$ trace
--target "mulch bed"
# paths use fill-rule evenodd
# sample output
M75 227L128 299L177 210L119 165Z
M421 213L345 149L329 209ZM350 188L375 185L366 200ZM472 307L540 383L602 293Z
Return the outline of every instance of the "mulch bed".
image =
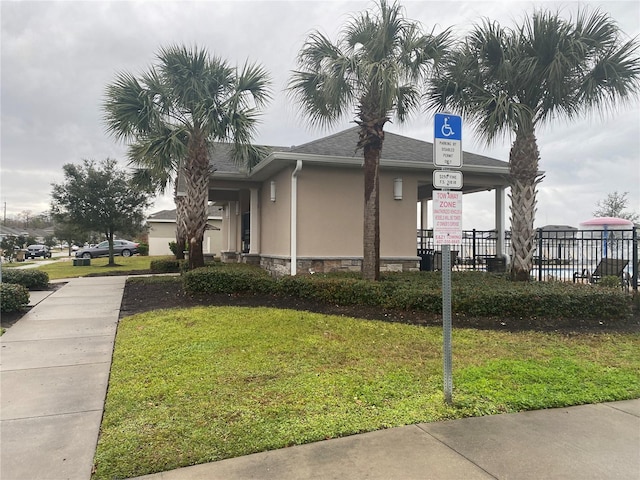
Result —
M189 296L183 291L180 281L161 283L127 282L120 310L120 318L157 309L178 308L185 308L197 306L220 306L265 307L306 311L324 314L428 326L442 326L442 316L418 311L403 311L361 306L341 306L297 298L263 295L240 295L214 294L203 296ZM609 331L630 332L640 332L640 319L634 318L624 322L603 322L597 325L586 325L579 320L559 322L551 319L521 319L470 317L454 314L452 321L454 327L515 331L529 330L579 332L605 332Z

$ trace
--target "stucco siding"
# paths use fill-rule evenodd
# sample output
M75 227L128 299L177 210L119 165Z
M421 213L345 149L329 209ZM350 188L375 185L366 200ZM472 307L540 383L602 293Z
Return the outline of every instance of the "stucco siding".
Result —
M362 255L363 207L363 190L362 171L349 169L331 169L303 166L298 178L298 255L302 257L349 257Z
M417 255L416 238L416 227L417 177L386 171L380 173L380 231L381 257L404 257ZM397 177L402 179L402 200L394 200L394 181Z
M362 257L363 218L363 170L337 169L303 168L299 176L298 253L300 257ZM416 256L416 222L417 178L383 170L380 174L380 211L381 257L405 257ZM394 200L394 178L402 178L403 199Z
M261 222L261 254L277 256L286 256L290 255L290 223L291 201L291 179L292 169L288 168L283 170L273 177L263 183L260 200L262 217ZM275 201L271 201L271 181L275 182Z
M165 223L149 222L149 255L153 256L168 255L173 255L169 247L169 242L175 241L175 222Z

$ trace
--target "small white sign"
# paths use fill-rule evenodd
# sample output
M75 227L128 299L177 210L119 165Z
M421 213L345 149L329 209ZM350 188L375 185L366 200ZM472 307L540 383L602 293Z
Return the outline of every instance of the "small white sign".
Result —
M455 192L434 190L433 194L433 207L434 239L435 245L458 245L462 244L462 192Z
M462 165L462 157L461 142L457 140L445 140L436 138L434 141L434 165L438 167L447 167L460 168Z
M453 171L435 170L433 173L433 187L440 189L461 189L463 186L463 176L462 172L457 171Z

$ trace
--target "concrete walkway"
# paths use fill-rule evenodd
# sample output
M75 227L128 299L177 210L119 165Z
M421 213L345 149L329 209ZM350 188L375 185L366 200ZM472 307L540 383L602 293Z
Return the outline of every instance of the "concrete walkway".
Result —
M344 479L621 479L640 480L640 403L640 399L627 401L466 419L401 427L267 452L140 477L145 480ZM125 279L121 277L76 278L52 294L32 297L34 308L0 338L0 480L89 480L105 399L114 340Z
M110 365L125 277L73 278L63 287L46 297L46 292L32 292L31 301L35 306L0 338L0 479L5 480L77 479L86 480L90 478L109 376Z
M508 479L529 480L552 479L598 480L607 479L640 480L640 400L626 401L548 410L499 415L408 426L272 451L140 477L139 480L292 480L357 479L380 480L386 479L419 480L428 479L441 480Z

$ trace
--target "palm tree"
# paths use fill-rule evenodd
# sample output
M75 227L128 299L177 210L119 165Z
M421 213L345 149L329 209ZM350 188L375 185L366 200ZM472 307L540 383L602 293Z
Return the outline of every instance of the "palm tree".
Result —
M445 31L439 35L423 34L419 24L405 19L399 4L388 5L385 0L381 0L376 12L363 12L353 18L345 28L335 44L320 32L310 34L298 56L299 71L293 71L288 90L313 125L328 126L335 124L348 114L354 113L360 129L356 149L362 149L364 158L364 218L362 274L365 279L378 279L380 256L378 177L379 162L384 140L383 126L394 116L401 122L419 106L421 97L420 87L430 69L443 55L448 44L449 32Z
M184 260L184 254L187 243L187 238L185 221L186 215L185 209L186 205L184 194L179 194L177 178L174 175L174 165L166 165L163 161L153 162L158 160L150 161L150 165L146 166L148 158L143 157L137 162L132 162L136 167L133 173L132 179L133 183L143 190L152 192L156 194L164 195L171 184L173 185L173 197L176 208L176 243L177 247L175 251L176 260ZM130 150L130 158L134 157Z
M113 84L107 86L104 107L107 130L117 138L129 142L129 156L132 163L151 169L156 174L163 171L175 178L179 173L184 176L186 191L183 208L177 204L178 224L183 221L189 246L189 269L204 265L202 245L207 219L208 188L210 175L209 154L216 142L233 142L237 160L245 161L255 149L249 145L257 126L259 109L270 99L269 76L261 66L246 63L242 69L232 68L219 57L210 57L205 49L172 46L159 51L157 64L139 78L127 73L120 73Z
M498 23L486 20L475 28L453 51L437 74L428 93L429 108L448 110L458 113L473 123L476 132L490 144L505 134L516 134L509 156L511 180L511 208L512 248L511 277L516 280L528 280L533 261L537 186L543 179L539 171L539 153L535 132L537 126L562 116L572 120L591 110L602 111L636 95L639 88L640 60L636 54L638 46L635 40L624 41L616 23L605 13L580 11L574 20L561 19L558 13L537 10L516 29L503 28Z

